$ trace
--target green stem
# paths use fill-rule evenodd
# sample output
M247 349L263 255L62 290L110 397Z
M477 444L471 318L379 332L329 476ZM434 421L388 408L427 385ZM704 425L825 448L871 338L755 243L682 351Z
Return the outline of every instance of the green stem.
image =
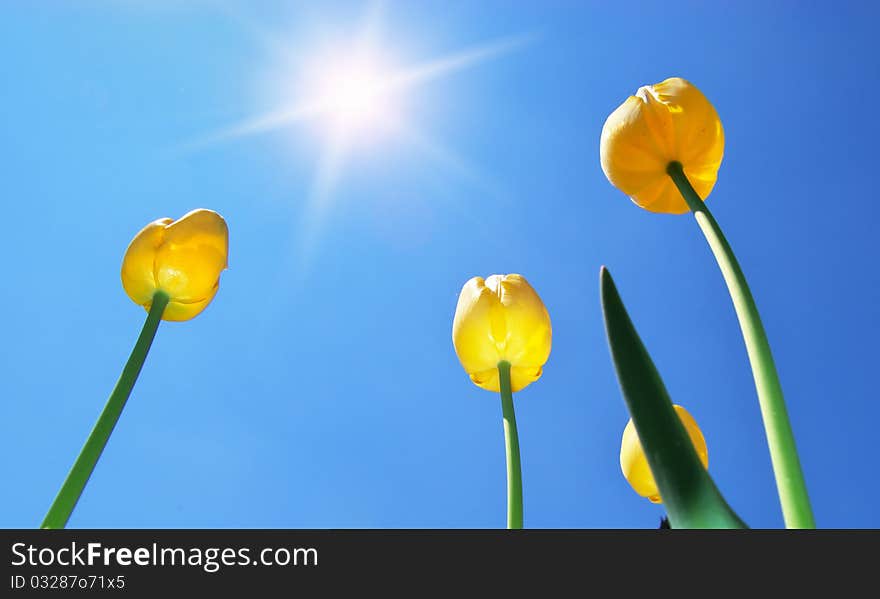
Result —
M103 450L107 443L140 372L158 328L163 313L169 301L168 295L160 291L155 294L147 319L128 360L106 404L60 490L40 527L46 529L57 529L64 528Z
M522 481L519 443L511 385L510 373L511 365L508 361L500 361L498 365L505 437L507 472L508 507L507 524L508 529L523 529Z
M742 271L717 222L688 180L680 163L670 162L667 171L692 211L715 256L731 296L743 335L755 382L785 523L788 528L816 528L795 443L771 349L754 300Z

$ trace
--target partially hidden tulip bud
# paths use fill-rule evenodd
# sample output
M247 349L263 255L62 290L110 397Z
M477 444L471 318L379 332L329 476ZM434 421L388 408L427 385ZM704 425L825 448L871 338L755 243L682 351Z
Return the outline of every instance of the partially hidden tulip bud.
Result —
M670 78L660 83L641 87L608 117L603 127L600 144L600 158L602 169L611 183L630 197L638 206L653 212L680 214L688 211L688 207L666 170L671 162L678 162L683 166L684 172L701 199L705 200L714 187L724 151L724 134L721 122L712 104L695 86L681 78Z
M620 465L624 476L635 491L641 496L646 497L653 503L663 503L632 420L630 419L624 430L621 444L620 457ZM708 468L708 452L705 440L694 418L681 405L673 405L674 409L685 428L704 467Z
M483 389L498 392L500 388L498 364L504 360L511 365L511 390L516 393L541 377L543 366L549 358L552 335L550 317L541 299L525 278L518 274L496 275L487 278L475 277L465 283L459 297L453 324L452 338L456 353L463 367L475 384Z
M149 311L156 291L162 291L170 297L162 318L169 321L186 321L201 313L214 297L219 287L219 276L228 265L228 229L225 221L217 212L197 208L175 221L169 218L158 219L144 227L134 238L128 247L122 263L121 276L124 289L132 300Z

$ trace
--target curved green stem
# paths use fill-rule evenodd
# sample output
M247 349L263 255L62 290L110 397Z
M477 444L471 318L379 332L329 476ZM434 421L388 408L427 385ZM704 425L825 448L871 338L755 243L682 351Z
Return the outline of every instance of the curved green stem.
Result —
M55 529L64 528L103 450L107 443L140 372L159 325L163 313L170 299L164 292L156 292L147 319L127 362L104 408L42 523L41 528Z
M670 162L667 171L692 211L715 256L730 293L741 328L753 373L785 523L788 528L814 528L815 524L798 455L777 372L767 337L754 300L743 273L733 252L715 219L688 180L680 163Z
M507 469L508 511L507 520L508 529L523 529L522 481L519 442L511 386L510 372L511 364L506 361L500 361L498 366L504 426Z

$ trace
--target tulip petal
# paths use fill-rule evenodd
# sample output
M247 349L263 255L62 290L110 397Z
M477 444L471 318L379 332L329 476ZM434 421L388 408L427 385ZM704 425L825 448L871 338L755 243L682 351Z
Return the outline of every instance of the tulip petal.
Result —
M541 299L535 291L521 275L511 274L497 280L497 294L504 309L506 336L503 347L499 347L501 358L510 362L513 368L539 369L549 358L552 334L549 315Z
M700 197L705 200L713 189L723 156L724 144L723 128L714 107L696 87L682 78L670 78L653 86L644 86L609 115L603 127L600 143L600 159L603 171L611 183L630 197L637 205L650 211L678 214L689 211L687 205L674 186L668 184L667 166L674 161L680 162Z
M201 209L189 213L166 228L165 238L157 253L155 276L160 288L167 292L174 302L187 303L199 302L212 294L221 273L227 266L228 248L228 230L225 222L220 215L213 211Z
M478 372L472 373L469 375L473 383L479 387L492 392L500 392L500 380L497 365L495 367Z
M543 373L543 366L531 367L518 367L511 367L511 389L513 393L523 389L540 378Z
M173 221L169 218L162 218L150 223L137 233L129 245L125 253L122 264L121 273L122 284L128 296L136 303L143 306L147 306L152 302L152 298L157 288L157 282L154 275L154 267L157 248L161 245L164 238L166 225Z
M671 78L653 86L654 94L665 107L671 119L674 131L669 137L677 144L674 150L678 161L695 169L713 169L717 171L723 157L724 138L722 125L713 106L700 90L688 82L680 78Z
M639 98L631 96L607 118L603 127L600 145L600 160L603 171L611 183L630 196L635 196L642 189L661 179L666 177L665 168L669 161L667 152L657 142L644 116L646 110L645 103Z
M549 314L537 293L520 274L492 275L485 280L476 276L466 283L460 294L453 324L453 343L461 364L477 386L495 392L500 391L498 363L506 360L511 366L511 390L518 391L540 378L543 365L549 357L552 335Z
M648 137L664 160L668 164L670 157L678 155L678 145L675 135L675 128L669 107L657 94L653 86L643 86L636 92L636 97L640 99L644 106L641 112L644 124L652 134Z
M647 498L653 503L662 503L662 499L634 425L631 418L624 429L621 444L620 463L623 474L634 490L640 495ZM705 438L691 414L682 406L675 404L673 408L684 427L704 468L708 468L708 452Z
M641 207L649 211L657 213L677 214L681 214L688 211L688 206L681 196L671 178L668 176L657 180L650 186L640 191L637 195L638 201L633 198L630 198Z
M497 296L486 286L483 277L474 277L464 285L460 294L453 324L453 343L459 359L466 372L475 373L497 369L497 365L500 360L492 328L486 324L493 321L497 328L499 302Z
M163 320L170 321L185 321L193 318L199 314L211 303L219 288L219 282L211 291L205 299L199 301L186 303L178 301L170 301L163 314Z
M637 494L648 499L653 503L662 503L661 498L640 442L632 419L630 419L624 429L621 442L620 459L621 470L626 480Z

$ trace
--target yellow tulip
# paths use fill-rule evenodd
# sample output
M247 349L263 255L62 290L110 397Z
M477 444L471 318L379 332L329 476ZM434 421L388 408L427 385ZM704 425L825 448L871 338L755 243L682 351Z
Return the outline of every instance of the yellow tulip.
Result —
M124 289L131 299L149 311L155 292L162 291L171 298L161 318L170 321L184 321L193 318L205 309L218 291L220 273L228 266L228 229L225 221L217 212L198 208L176 221L166 218L159 219L145 226L134 238L128 247L122 263L121 276Z
M600 157L602 169L611 183L629 196L639 206L649 211L676 214L687 212L689 208L666 171L671 162L681 162L686 175L701 199L705 200L714 187L724 151L724 134L721 122L714 107L696 87L681 78L670 78L658 84L640 87L635 96L631 96L608 117L603 127L600 144Z
M625 478L636 492L641 496L646 497L653 503L661 503L662 501L632 420L630 419L624 430L621 444L620 461L621 468ZM685 428L704 467L708 467L708 452L705 440L695 420L682 406L674 405L674 409Z
M491 276L486 279L475 277L466 282L460 294L454 318L452 336L456 353L462 365L474 383L485 390L500 392L498 364L504 360L511 364L511 390L515 393L540 378L551 349L551 325L549 315L541 299L525 278L517 274Z

